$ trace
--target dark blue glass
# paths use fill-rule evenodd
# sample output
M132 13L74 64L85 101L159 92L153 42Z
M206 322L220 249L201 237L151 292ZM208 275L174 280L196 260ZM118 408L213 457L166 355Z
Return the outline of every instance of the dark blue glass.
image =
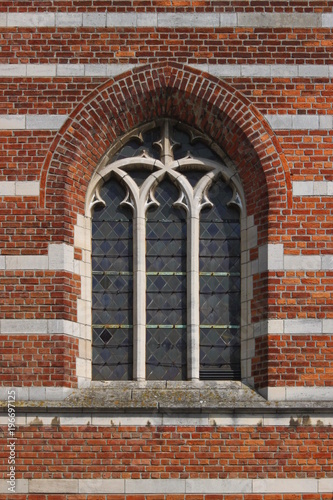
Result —
M92 311L93 333L92 353L93 359L93 380L129 380L133 378L133 276L132 214L129 208L120 206L126 193L117 180L111 179L100 189L101 197L106 203L105 207L99 206L95 208L92 220Z
M147 238L146 242L147 254L147 319L146 376L148 380L180 380L186 378L186 213L181 209L173 207L173 203L179 198L179 192L175 185L168 180L164 180L156 189L155 196L160 205L158 208L151 208L147 214Z
M201 214L200 227L200 327L200 377L205 378L237 378L240 372L240 229L240 221L238 207L227 205L232 197L232 190L220 179L211 186L208 195L214 207L204 209Z

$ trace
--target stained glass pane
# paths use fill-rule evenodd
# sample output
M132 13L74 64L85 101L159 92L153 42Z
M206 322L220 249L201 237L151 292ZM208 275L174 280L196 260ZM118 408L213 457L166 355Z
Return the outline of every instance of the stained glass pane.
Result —
M146 376L148 380L180 380L186 378L186 240L186 214L180 209L172 206L179 196L178 190L169 180L165 180L156 188L155 197L161 205L148 211L147 218L147 239L146 243L147 261L147 323Z
M132 379L133 345L133 288L132 221L132 214L128 208L119 206L126 193L115 179L112 179L101 188L101 197L106 202L106 207L98 206L94 212L92 222L92 311L93 333L93 380L127 380Z
M209 199L213 204L213 208L202 210L200 224L200 366L200 378L238 378L240 371L240 226L239 213L236 207L226 205L232 199L232 191L221 179L214 183L209 192Z

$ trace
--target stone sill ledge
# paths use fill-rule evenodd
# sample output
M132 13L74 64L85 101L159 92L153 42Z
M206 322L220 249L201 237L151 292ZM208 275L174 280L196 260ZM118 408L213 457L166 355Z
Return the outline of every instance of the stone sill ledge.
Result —
M333 412L333 401L319 401L315 400L301 401L268 401L252 389L239 382L206 382L115 382L92 382L91 387L72 390L67 397L61 400L27 400L15 402L16 412L25 411L31 408L35 412L45 412L57 410L63 412L71 411L77 413L86 412L97 413L110 412L114 413L175 414L202 414L215 413L219 414L254 413L281 413L293 411L308 412ZM7 412L7 401L0 401L0 412Z

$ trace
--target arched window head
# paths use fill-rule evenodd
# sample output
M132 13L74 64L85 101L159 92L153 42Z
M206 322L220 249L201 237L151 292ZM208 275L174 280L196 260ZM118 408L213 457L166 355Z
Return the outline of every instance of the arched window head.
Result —
M93 335L93 380L157 380L240 379L240 212L242 208L240 183L223 152L201 133L170 120L160 120L126 135L119 144L108 152L95 175L96 180L91 197L93 298L92 307Z

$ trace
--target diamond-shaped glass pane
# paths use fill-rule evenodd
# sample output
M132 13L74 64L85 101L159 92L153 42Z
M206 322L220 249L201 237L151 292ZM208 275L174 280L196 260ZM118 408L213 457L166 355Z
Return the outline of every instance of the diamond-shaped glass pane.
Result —
M125 197L125 192L116 180L112 179L101 188L101 198L107 203L105 207L98 206L94 211L92 223L92 311L93 333L93 378L100 380L107 379L128 380L132 378L132 371L133 335L132 331L133 315L132 228L132 212L127 208L119 205Z
M202 210L200 225L200 322L200 369L206 372L230 371L235 372L239 371L239 359L240 339L239 335L240 313L240 226L239 213L236 207L227 205L232 197L232 190L220 179L211 186L208 196L214 207Z
M147 296L147 379L182 379L186 377L186 239L186 215L182 209L177 208L172 205L179 197L178 189L168 180L164 180L156 189L155 196L160 205L148 211L147 218L147 239L146 243L147 253Z

